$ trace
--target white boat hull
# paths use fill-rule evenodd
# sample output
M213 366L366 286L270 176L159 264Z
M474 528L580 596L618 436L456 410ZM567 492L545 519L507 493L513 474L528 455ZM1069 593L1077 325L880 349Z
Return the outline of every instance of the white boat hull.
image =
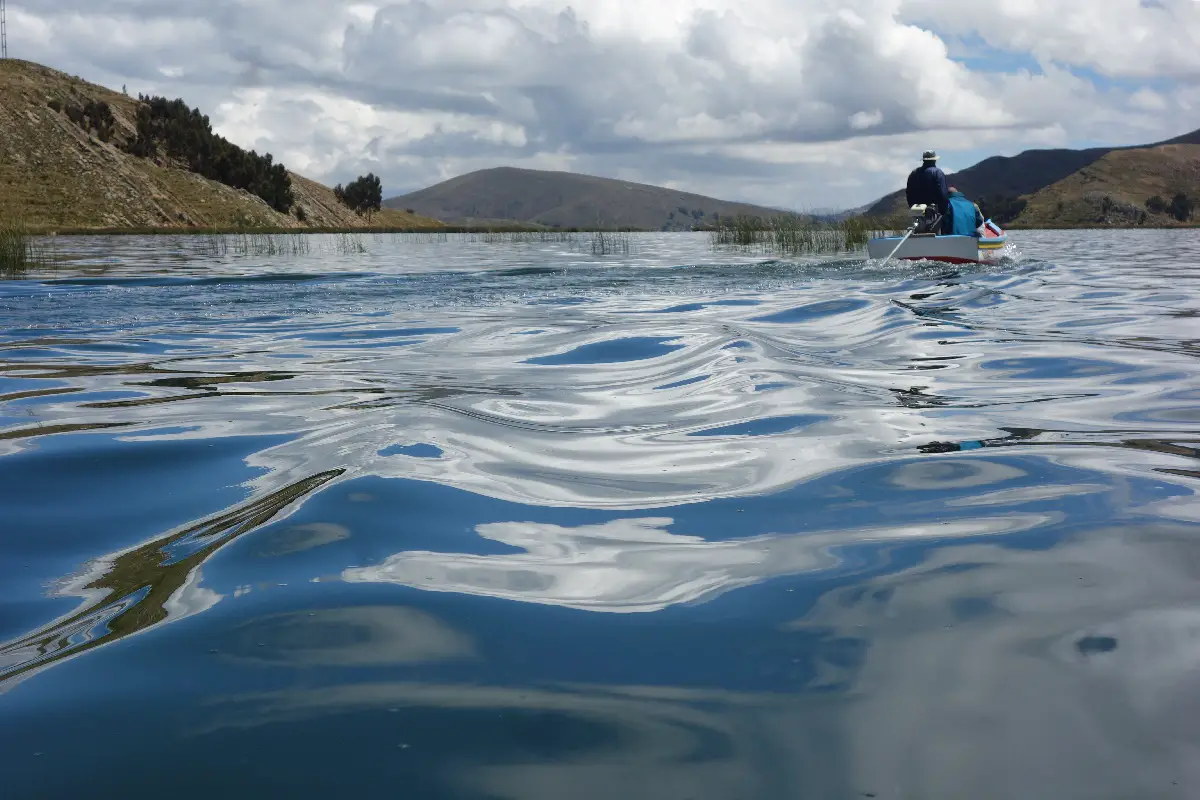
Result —
M906 260L929 260L953 263L980 263L998 260L1006 243L1006 235L984 237L923 234L913 234L895 252L894 258ZM873 259L885 259L900 243L904 236L876 237L867 242L868 256Z

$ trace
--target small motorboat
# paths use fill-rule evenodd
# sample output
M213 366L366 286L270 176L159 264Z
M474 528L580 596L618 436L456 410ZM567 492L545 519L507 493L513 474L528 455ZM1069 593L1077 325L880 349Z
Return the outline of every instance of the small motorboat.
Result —
M906 260L928 260L952 263L985 263L999 259L1007 242L1007 233L989 219L980 227L978 236L956 235L943 235L931 233L915 233L920 223L926 219L926 205L913 205L909 211L914 217L913 226L903 235L870 238L867 244L868 256L873 259L896 258ZM935 219L931 227L936 228L937 223Z

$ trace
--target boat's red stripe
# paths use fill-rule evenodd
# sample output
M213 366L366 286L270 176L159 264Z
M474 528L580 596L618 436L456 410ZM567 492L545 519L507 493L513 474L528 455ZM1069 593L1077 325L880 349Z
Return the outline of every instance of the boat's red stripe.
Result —
M949 256L911 256L902 258L899 260L928 260L958 264L975 263L984 263L978 259L972 259Z

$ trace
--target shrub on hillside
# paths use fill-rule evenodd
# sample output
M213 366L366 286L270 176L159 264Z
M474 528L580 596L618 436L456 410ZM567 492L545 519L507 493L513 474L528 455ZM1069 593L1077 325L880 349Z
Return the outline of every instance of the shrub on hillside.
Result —
M107 142L112 138L116 122L109 105L103 101L89 101L82 106L74 103L67 104L64 108L62 103L56 100L51 100L47 105L59 113L65 111L66 116L78 127L89 135L94 135L102 141Z
M1158 194L1146 200L1145 206L1148 210L1153 213L1161 214L1166 212L1168 208L1168 202Z
M979 203L980 209L985 216L990 218L999 225L1005 225L1015 220L1025 208L1027 201L1018 197L997 195L981 197Z
M340 202L356 212L362 214L380 210L382 201L382 189L380 179L371 172L365 176L361 176L344 187L340 184L334 187L334 192Z
M1183 193L1179 193L1174 196L1169 207L1169 211L1174 218L1181 222L1187 221L1190 217L1194 206L1194 201Z
M246 152L212 131L208 117L191 108L181 99L170 101L162 97L139 95L135 137L124 146L133 155L147 158L161 155L181 161L192 171L205 177L257 195L279 212L287 213L295 201L286 167L282 164L274 164L272 154L259 155L254 151Z

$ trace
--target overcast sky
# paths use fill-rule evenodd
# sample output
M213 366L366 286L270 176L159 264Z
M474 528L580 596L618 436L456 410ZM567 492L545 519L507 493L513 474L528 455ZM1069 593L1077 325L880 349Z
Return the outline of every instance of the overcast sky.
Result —
M501 165L570 170L672 186L714 196L803 209L857 206L899 187L925 147L937 147L948 173L993 154L1014 154L1026 148L1148 143L1200 128L1200 0L570 0L409 0L366 3L323 0L8 0L9 56L40 62L113 88L180 97L209 114L217 131L239 145L272 153L294 170L330 184L373 170L383 178L385 196L401 194L471 170Z

